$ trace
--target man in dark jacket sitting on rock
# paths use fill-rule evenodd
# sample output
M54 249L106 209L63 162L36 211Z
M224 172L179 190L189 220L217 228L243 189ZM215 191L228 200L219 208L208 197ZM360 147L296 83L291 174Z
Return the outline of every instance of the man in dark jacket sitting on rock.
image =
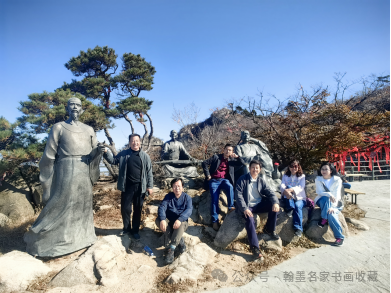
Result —
M280 208L278 199L275 194L267 184L263 178L259 175L263 166L260 161L254 160L250 162L250 172L240 177L237 182L235 192L236 205L238 210L245 218L246 222L245 227L247 232L249 243L254 255L258 258L262 258L261 251L260 253L258 238L256 232L256 228L254 220L253 213L263 213L268 212L268 219L263 232L268 234L273 240L278 240L279 236L275 232L277 217L277 213Z
M156 221L157 226L164 232L168 234L167 236L171 239L171 244L167 247L165 260L168 265L174 261L174 253L177 247L179 253L183 253L186 249L183 237L182 236L188 227L188 219L192 213L192 200L190 196L183 191L183 180L180 178L176 178L171 181L171 187L173 188L173 192L168 193L160 204L158 211L158 217Z
M202 166L204 173L209 185L211 197L212 198L211 211L213 229L217 231L219 229L218 218L218 214L219 210L218 205L219 197L221 188L225 192L228 202L228 206L229 212L235 210L234 203L234 190L233 186L234 182L234 167L244 165L244 161L233 152L233 146L230 144L226 144L224 148L224 153L219 155L215 154L210 158L202 162Z

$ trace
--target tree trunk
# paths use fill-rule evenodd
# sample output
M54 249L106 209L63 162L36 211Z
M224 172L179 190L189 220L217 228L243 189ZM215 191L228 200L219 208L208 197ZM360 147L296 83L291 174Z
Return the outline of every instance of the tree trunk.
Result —
M125 120L129 123L131 128L132 134L134 133L134 129L133 125L132 120L130 120L128 116L126 116L128 115L123 113L123 116Z
M118 175L119 173L118 168L119 167L115 166L110 165L103 157L103 162L108 171L115 181L119 180L118 179Z
M108 146L112 152L114 154L112 155L117 155L117 150L116 152L115 144L110 134L108 129L106 128L104 128L104 130L106 137L107 137L110 144L109 146L108 144Z
M146 115L148 118L150 122L150 132L149 136L147 150L146 148L145 152L148 152L150 148L152 140L153 134L153 123L151 118L149 114L147 112ZM144 142L144 137L143 140Z

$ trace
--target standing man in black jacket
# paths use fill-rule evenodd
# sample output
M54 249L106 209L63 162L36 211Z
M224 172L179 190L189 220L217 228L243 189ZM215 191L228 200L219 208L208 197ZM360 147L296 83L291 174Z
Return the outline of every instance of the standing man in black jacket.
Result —
M237 166L244 165L244 161L233 152L234 147L230 144L226 144L224 148L224 153L219 155L215 154L210 158L202 162L202 166L205 176L208 181L209 186L212 199L211 208L211 212L213 225L213 229L217 231L219 229L218 216L219 209L218 205L220 190L223 190L227 196L229 212L233 211L235 209L234 204L234 190L233 185L235 181L234 178L234 167Z
M129 136L129 149L122 151L113 157L111 153L105 150L104 157L110 164L119 165L119 176L117 184L117 189L121 191L121 211L124 227L120 235L121 236L130 232L136 240L140 239L139 230L141 219L141 213L147 190L150 196L153 191L153 181L152 166L150 158L145 152L141 150L141 142L139 134L133 134ZM133 211L132 226L130 222L130 216L132 212L132 204L133 206Z

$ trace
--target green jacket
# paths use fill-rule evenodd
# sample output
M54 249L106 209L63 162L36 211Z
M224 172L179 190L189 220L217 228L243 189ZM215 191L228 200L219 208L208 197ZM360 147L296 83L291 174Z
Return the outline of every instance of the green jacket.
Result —
M110 164L115 165L119 165L119 175L117 185L117 189L123 192L125 192L126 183L126 179L127 161L131 153L134 151L130 148L122 151L113 157L113 155L109 152L104 153L104 157ZM152 164L149 155L144 152L145 151L140 150L140 158L142 162L142 177L141 175L142 186L141 193L144 194L146 193L146 189L153 189L153 183Z

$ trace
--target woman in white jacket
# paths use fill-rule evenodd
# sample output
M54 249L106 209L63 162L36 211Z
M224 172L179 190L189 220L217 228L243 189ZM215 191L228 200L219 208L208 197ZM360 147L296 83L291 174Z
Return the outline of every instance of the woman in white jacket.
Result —
M316 193L319 195L315 198L315 202L321 209L321 218L318 223L318 227L322 228L328 223L333 232L336 239L333 245L338 246L343 245L344 237L341 225L338 218L338 214L342 209L343 207L341 199L341 195L342 181L340 177L336 176L336 171L332 165L328 162L323 162L319 170L318 175L315 181L316 187Z
M306 200L305 187L305 176L300 165L298 160L292 160L289 164L288 169L282 179L282 183L280 189L284 203L285 208L284 209L289 218L293 216L293 226L295 230L295 236L301 237L303 232L302 219L302 209L305 204Z

